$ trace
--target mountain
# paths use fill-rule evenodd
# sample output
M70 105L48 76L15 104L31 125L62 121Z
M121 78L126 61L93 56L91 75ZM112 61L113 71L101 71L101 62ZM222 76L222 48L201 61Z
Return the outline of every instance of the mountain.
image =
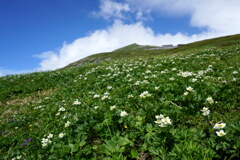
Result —
M173 159L231 159L235 160L240 159L240 113L240 95L240 35L235 35L206 40L185 45L170 49L161 49L157 46L144 46L133 44L108 53L97 54L78 61L64 68L49 72L39 72L28 74L0 77L0 160L17 159L49 159L92 160L99 159L108 160L112 159L117 160L135 159L144 160Z
M212 47L218 47L223 48L228 46L235 45L240 43L240 36L239 34L237 35L229 36L217 38L206 40L201 41L183 45L181 46L170 49L161 49L160 46L153 46L133 44L124 47L113 51L112 52L102 53L95 54L82 59L70 64L65 67L75 67L80 66L84 64L95 63L112 60L128 58L136 57L157 56L155 55L162 56L166 56L185 51L188 51L192 49L196 49L203 48L211 46Z

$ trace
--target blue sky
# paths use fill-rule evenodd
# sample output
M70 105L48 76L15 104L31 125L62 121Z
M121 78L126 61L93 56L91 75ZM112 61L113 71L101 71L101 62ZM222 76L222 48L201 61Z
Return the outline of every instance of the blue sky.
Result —
M187 43L199 40L232 34L236 34L240 32L240 12L239 10L240 4L239 0L195 0L197 1L184 0L87 0L0 0L0 76L3 75L46 70L53 70L64 66L79 59L95 53L110 51L123 46L133 43L155 45Z

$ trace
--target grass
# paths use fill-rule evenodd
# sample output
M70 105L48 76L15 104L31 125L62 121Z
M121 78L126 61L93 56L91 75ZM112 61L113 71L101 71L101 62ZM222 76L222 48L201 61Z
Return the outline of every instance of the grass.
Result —
M174 49L161 51L145 50L134 44L109 54L118 54L113 60L95 64L86 64L79 67L69 67L55 71L3 77L0 78L0 129L1 133L0 140L0 159L100 159L156 159L239 159L240 143L239 137L240 133L239 102L240 85L239 81L240 69L239 65L240 59L239 35L227 37L190 44ZM133 56L129 57L120 56L120 53L130 53L134 50L139 50L136 54L141 55L141 58ZM214 129L215 124L226 123L225 127ZM203 107L209 108L210 114L204 115ZM169 117L166 122L156 122L164 119L157 115ZM226 135L222 136L216 134L222 129Z

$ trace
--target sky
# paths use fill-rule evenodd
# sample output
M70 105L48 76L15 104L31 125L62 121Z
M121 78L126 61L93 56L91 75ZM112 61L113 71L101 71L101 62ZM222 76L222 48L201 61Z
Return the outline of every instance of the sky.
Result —
M121 47L134 43L142 45L150 45L179 44L188 43L205 39L240 33L240 0L0 0L0 76L25 73L39 71L45 71L58 69L87 56L97 53L105 52L109 52Z

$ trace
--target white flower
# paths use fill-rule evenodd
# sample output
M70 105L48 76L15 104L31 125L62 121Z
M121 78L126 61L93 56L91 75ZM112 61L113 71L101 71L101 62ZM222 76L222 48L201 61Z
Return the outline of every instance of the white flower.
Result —
M140 81L138 81L134 84L137 85L138 85L142 82Z
M42 145L43 147L47 146L47 143L42 143Z
M62 107L61 108L60 107L58 111L60 111L58 112L65 111L65 109L66 108Z
M179 74L183 77L186 77L191 76L194 74L190 72L185 71L187 72L182 72Z
M131 94L127 96L129 97L127 98L133 98L133 95Z
M152 71L148 70L144 73L152 73L150 72Z
M147 80L143 80L142 84L148 84L149 82Z
M100 108L99 107L99 106L95 106L94 109Z
M42 143L48 143L50 141L47 139L43 138L42 141Z
M173 81L176 80L172 77L168 79L171 81Z
M161 120L160 120L153 121L157 124L161 124L162 123Z
M53 138L53 134L50 133L47 138Z
M73 103L73 105L80 105L82 103L80 102L77 100L76 99Z
M196 82L198 80L195 78L191 80L193 81L191 82Z
M103 94L107 96L111 93L106 92Z
M216 134L221 137L222 136L226 135L226 133L222 130L218 131L216 131Z
M15 158L20 159L21 159L22 156L18 156Z
M167 124L171 124L171 121L169 117L165 117L161 119L162 123Z
M206 116L210 114L210 110L208 108L204 107L203 108L201 111L202 111L204 116Z
M201 111L204 112L208 110L208 108L204 107L203 108Z
M155 90L157 90L161 87L155 87Z
M201 111L202 111L204 116L206 116L210 114L210 110L208 108L204 107L203 108Z
M139 95L141 96L139 97L144 98L151 97L151 93L150 95L148 91L145 91Z
M210 110L206 110L208 111L204 111L203 114L205 116L209 115L210 114Z
M116 108L115 104L114 106L110 106L110 110L112 110Z
M110 99L108 95L104 95L101 99L101 100Z
M187 91L192 92L193 92L193 88L190 86L186 88Z
M184 94L186 97L189 93L190 92L184 92Z
M121 111L120 116L123 117L128 115L129 114L125 111Z
M112 89L112 86L108 86L107 89L110 89L108 90Z
M156 119L160 119L164 118L164 115L160 114L161 115L156 115L155 117Z
M168 125L163 123L162 123L158 126L162 127L166 127Z
M65 134L66 133L60 133L59 136L59 138L63 138Z
M208 97L206 100L208 103L213 104L214 102L213 98L212 97Z
M233 71L232 74L238 74L238 72L237 71Z
M99 98L100 96L101 95L95 94L93 98Z
M65 124L65 127L68 127L69 126L71 122L67 121Z
M221 129L225 127L226 125L226 123L216 123L213 128L216 129Z

